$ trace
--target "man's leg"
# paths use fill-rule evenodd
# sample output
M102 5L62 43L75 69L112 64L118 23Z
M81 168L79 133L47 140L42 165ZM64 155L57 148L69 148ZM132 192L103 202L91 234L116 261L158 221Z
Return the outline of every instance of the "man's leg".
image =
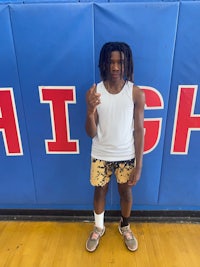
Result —
M98 214L102 213L103 212L104 212L106 200L106 196L108 189L108 184L107 184L103 186L96 186L94 192L94 211Z
M104 215L106 199L106 195L108 190L108 184L104 185L106 186L100 187L102 186L95 187L94 196L94 212L95 226L102 229L104 228Z
M93 232L90 235L86 243L86 249L91 252L95 251L99 243L99 241L101 237L104 233L105 232L104 219L104 212L105 208L106 196L108 189L108 184L104 185L106 186L100 187L102 186L97 186L95 187L94 196L94 216L95 224Z
M132 195L132 187L127 184L128 183L124 183L122 184L118 184L118 189L120 197L121 214L122 218L121 224L122 228L123 226L127 226L129 224L129 220L131 213L133 200Z
M95 224L93 232L90 235L86 243L86 249L91 252L95 251L99 243L100 237L104 234L105 230L104 221L104 213L106 200L106 196L108 189L108 185L110 180L110 176L112 172L108 170L107 166L105 161L98 160L94 159L92 159L91 171L91 175L90 179L91 183L94 187L94 216Z
M120 196L121 214L121 220L119 226L119 232L123 235L125 244L130 251L134 251L137 250L138 246L138 244L137 240L133 234L130 227L129 220L131 213L133 199L132 201L132 187L130 186L126 183L122 184L118 184L118 188Z

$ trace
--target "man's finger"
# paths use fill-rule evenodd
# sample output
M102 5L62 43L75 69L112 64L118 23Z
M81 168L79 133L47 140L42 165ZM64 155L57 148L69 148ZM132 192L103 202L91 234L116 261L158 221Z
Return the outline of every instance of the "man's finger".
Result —
M90 90L92 93L96 93L96 84L94 83L90 89Z

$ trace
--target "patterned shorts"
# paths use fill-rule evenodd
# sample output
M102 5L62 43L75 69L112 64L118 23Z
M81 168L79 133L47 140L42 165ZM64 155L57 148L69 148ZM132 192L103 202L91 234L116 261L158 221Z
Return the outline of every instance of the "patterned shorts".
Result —
M134 167L134 163L135 161L134 159L123 161L118 161L112 162L100 160L92 158L91 161L91 166L90 181L93 186L103 186L110 182L111 175L114 173L116 177L118 183L123 184L121 183L126 183L129 179L131 173Z

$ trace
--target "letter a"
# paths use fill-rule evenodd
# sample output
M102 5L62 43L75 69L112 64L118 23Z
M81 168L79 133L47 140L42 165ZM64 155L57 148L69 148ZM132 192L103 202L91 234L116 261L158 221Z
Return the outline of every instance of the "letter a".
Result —
M14 99L13 88L0 88L0 130L2 133L3 138L5 146L6 154L8 156L14 156L23 155L21 140L19 128L17 115L15 103Z

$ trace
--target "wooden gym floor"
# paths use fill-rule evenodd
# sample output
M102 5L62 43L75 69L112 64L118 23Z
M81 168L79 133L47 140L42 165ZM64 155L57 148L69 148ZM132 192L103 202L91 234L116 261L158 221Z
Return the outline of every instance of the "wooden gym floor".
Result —
M118 222L111 222L105 223L106 229L106 233L101 239L98 249L92 253L87 252L85 248L85 243L88 236L93 227L93 222L63 222L41 221L37 222L29 221L0 221L0 267L98 267L192 267L200 267L200 224L196 223L163 223L139 222L131 223L132 229L139 242L139 249L135 252L129 252L124 245L122 237L119 233L117 228Z

